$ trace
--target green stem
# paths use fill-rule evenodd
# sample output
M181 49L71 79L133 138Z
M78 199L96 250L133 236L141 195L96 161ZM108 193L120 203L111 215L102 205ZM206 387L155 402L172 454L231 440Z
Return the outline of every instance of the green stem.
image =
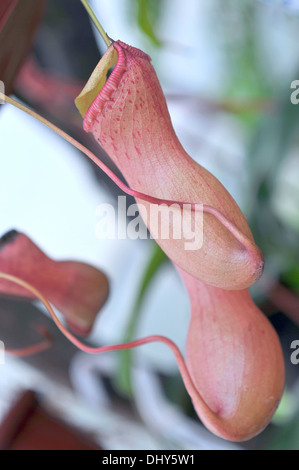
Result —
M145 298L145 296L152 281L155 275L164 262L169 259L157 244L155 244L151 257L143 274L140 286L131 315L126 330L124 337L124 342L130 341L133 337L134 339L141 308ZM121 392L127 395L131 395L131 380L130 380L132 364L132 353L129 349L121 352L119 367L119 372L117 375L117 385Z
M111 45L111 42L108 37L100 22L99 21L94 12L87 1L88 0L81 0L81 2L87 11L91 19L101 35L103 39L108 47Z

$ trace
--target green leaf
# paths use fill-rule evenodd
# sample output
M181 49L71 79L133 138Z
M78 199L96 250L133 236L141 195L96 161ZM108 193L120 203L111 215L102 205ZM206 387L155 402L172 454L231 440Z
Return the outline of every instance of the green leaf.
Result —
M143 274L141 282L127 327L124 337L123 342L128 342L133 340L140 315L141 309L148 290L154 277L162 266L168 260L167 256L155 242L152 254ZM120 353L119 372L117 375L117 386L121 393L128 396L131 395L131 380L130 380L132 360L132 350L125 350Z
M161 9L163 5L163 0L133 0L135 12L136 12L137 22L142 32L150 39L153 44L160 47L162 43L156 33L157 23L160 17Z
M298 144L299 116L298 108L290 102L290 88L286 84L284 88L284 95L281 100L277 100L277 104L271 115L266 117L259 127L252 140L248 153L249 187L247 205L247 215L257 243L264 252L266 258L279 254L282 260L281 269L285 269L287 264L299 257L298 234L287 224L283 223L275 213L273 206L273 197L277 182L277 176L283 161L289 154L289 150Z

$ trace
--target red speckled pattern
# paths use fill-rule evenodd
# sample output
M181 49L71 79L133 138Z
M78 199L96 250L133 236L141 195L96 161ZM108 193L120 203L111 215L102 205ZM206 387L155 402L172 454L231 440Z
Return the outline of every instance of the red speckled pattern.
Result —
M233 199L220 182L209 172L196 162L185 152L174 131L164 95L157 76L148 55L117 40L113 45L119 55L115 68L101 91L90 107L84 119L84 130L91 132L121 171L130 186L138 191L160 198L190 203L206 204L215 208L223 214L245 234L252 243L253 238L245 218ZM156 238L161 247L176 264L198 278L218 287L232 289L247 288L261 275L263 260L260 250L253 244L252 251L247 250L217 219L208 214L204 214L204 241L201 250L187 252L184 248L184 240L165 240ZM144 202L140 212L148 223L149 204ZM150 223L146 224L151 229Z

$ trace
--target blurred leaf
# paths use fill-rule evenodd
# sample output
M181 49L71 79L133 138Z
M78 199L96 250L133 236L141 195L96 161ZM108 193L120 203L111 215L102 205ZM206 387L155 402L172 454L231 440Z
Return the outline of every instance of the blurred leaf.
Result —
M289 148L298 141L299 119L298 108L290 102L290 90L288 89L280 107L269 117L263 122L258 130L249 150L249 167L254 193L266 199L273 190L275 183L275 178L281 162L285 157Z
M154 277L160 268L169 259L166 255L156 243L155 243L152 255L145 269L137 295L130 319L122 342L126 342L133 341L142 306L147 292ZM131 372L132 350L123 350L120 354L119 372L117 376L117 385L121 392L127 395L131 395L131 383L130 378Z
M299 269L298 262L294 261L292 263L287 271L282 273L281 277L282 281L286 283L289 287L299 294Z
M133 4L136 14L138 24L143 33L151 40L151 42L157 46L161 46L161 41L158 37L156 33L156 28L160 15L163 5L163 0L133 0Z
M26 57L32 42L34 34L41 20L46 2L46 0L28 0L24 1L18 0L1 0L0 11L0 79L5 83L5 89L7 94L11 93L13 89L14 80L23 61Z
M227 71L229 79L227 89L227 95L231 97L248 99L262 97L271 95L271 77L265 75L260 58L260 39L257 34L256 25L256 16L258 4L249 0L245 0L237 3L233 0L227 0L224 10L222 0L216 0L216 7L213 19L216 31L220 28L221 34L221 42L218 47L223 48L227 65Z
M298 145L299 115L298 108L290 103L290 90L288 89L284 98L274 113L262 122L254 136L248 152L248 168L250 184L249 196L247 202L250 222L257 242L266 256L280 256L282 262L281 267L282 269L295 258L299 257L298 235L290 226L281 222L273 211L272 199L277 183L277 175L280 170L280 166L292 147Z
M299 450L299 417L298 412L289 424L281 427L277 428L276 432L273 436L268 450Z

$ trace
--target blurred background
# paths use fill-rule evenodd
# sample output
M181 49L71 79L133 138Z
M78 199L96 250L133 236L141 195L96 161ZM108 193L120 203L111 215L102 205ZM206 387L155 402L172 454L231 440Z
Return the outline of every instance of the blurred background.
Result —
M299 449L299 366L291 363L291 342L299 339L299 105L291 104L291 83L299 78L299 1L217 0L94 0L89 3L112 39L120 39L147 52L151 57L167 99L174 127L187 152L221 181L233 196L246 216L257 243L264 252L266 263L264 276L251 290L254 299L276 328L284 350L287 374L285 395L273 421L262 434L248 442L234 445L216 438L201 425L183 385L175 360L165 346L157 344L144 346L128 354L115 352L92 356L80 352L63 337L39 303L0 297L0 338L7 348L22 348L39 339L31 325L45 325L54 337L52 349L25 359L17 359L7 354L5 364L0 366L0 420L3 424L25 390L33 390L39 406L55 420L59 420L97 447L107 449ZM73 259L89 263L105 271L110 281L110 297L97 319L87 343L100 346L152 334L167 335L184 351L190 313L188 296L174 268L151 240L100 240L96 235L98 204L109 202L117 207L118 188L82 154L37 121L6 104L0 107L0 235L14 228L27 234L51 257L58 260ZM14 41L3 34L4 9L19 3L6 0L0 10L0 78L14 95L84 144L117 172L109 158L82 129L82 120L73 103L106 48L79 0L53 0L45 2L30 1L33 24L27 17L24 29L17 27L17 14L8 25ZM10 58L20 54L19 63L10 77L6 76L5 50ZM27 37L29 52L20 49Z

